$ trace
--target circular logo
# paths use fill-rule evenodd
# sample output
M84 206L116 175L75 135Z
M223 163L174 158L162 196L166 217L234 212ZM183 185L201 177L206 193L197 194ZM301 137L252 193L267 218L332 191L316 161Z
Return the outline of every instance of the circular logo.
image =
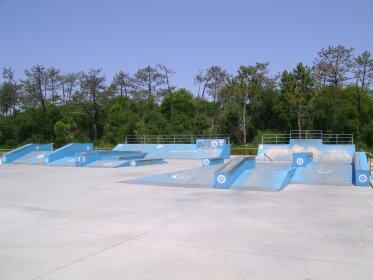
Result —
M368 181L368 177L364 174L361 174L359 177L359 181L363 183L367 182Z
M132 166L136 166L136 162L135 161L131 161L130 164Z
M76 162L80 162L80 157L76 157Z
M298 158L296 161L297 164L299 165L303 165L304 164L304 160L302 158Z
M226 182L226 176L224 175L220 175L217 177L217 181L221 184L222 184Z
M208 159L204 159L203 161L203 165L206 166L208 166L210 164L210 160Z
M90 146L86 146L88 147L85 149L90 150Z
M213 147L217 147L218 144L217 141L216 142L215 140L211 142L211 146Z
M49 162L49 158L46 157L45 159L45 163L48 163Z

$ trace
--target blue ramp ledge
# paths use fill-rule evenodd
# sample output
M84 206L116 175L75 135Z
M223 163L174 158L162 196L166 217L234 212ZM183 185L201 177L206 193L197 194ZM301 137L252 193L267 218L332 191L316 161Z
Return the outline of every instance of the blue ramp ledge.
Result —
M122 166L123 163L128 161L132 159L143 159L147 154L140 151L132 150L134 151L123 151L107 150L109 151L101 150L97 150L95 151L84 151L76 153L75 166L80 167L87 166L106 167L117 167ZM127 166L129 165L124 165Z
M292 167L307 167L307 165L313 161L313 154L311 153L305 152L302 152L298 153L293 153L293 158Z
M53 162L59 161L62 160L61 165L75 165L70 163L70 159L66 160L66 161L61 159L70 158L71 158L71 161L75 161L75 154L78 152L84 151L88 151L93 149L93 144L89 143L71 143L69 144L64 146L56 150L50 154L45 156L44 161L46 165L50 165L50 164L54 165Z
M215 171L214 176L214 187L221 189L227 189L231 187L234 182L244 171L248 169L255 168L256 165L255 156L250 157L241 157L235 158L231 160Z
M211 166L215 165L224 164L224 158L206 158L202 160L202 166L204 167Z
M28 144L23 146L9 152L3 154L2 158L2 162L3 164L7 164L12 163L25 156L28 154L35 152L39 152L52 151L53 149L53 144Z
M369 186L370 184L370 172L367 159L366 154L365 152L356 152L354 153L353 164L353 181L354 185L359 186Z

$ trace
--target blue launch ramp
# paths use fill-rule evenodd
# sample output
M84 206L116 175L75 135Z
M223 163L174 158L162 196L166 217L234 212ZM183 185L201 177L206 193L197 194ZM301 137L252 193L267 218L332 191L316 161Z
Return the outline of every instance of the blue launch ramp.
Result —
M45 165L52 166L75 166L75 159L76 153L83 151L89 151L93 149L93 144L89 143L71 143L69 144L64 146L46 155L45 154L44 161Z
M230 189L245 190L270 191L279 191L286 187L287 185L291 183L293 177L296 170L296 168L290 166L286 163L280 162L273 163L265 162L257 162L256 167L252 169L248 169L243 172L232 185Z
M326 185L350 185L353 183L352 179L352 175L353 171L352 164L347 162L335 162L330 161L328 162L313 162L309 164L306 168L297 168L297 169L292 182L295 183L311 184Z
M221 158L226 159L230 158L230 144L227 144L226 139L197 139L195 144L119 144L112 150L117 151L141 151L147 154L146 157L149 158L165 158L194 159L217 158Z
M10 164L8 163L17 164L44 164L44 157L52 152L53 148L53 144L28 144L23 146L9 152L3 154L2 159L2 164Z
M150 176L121 182L122 183L127 183L140 184L161 186L178 187L213 188L214 174L219 167L215 165L216 166L209 166L177 171L173 172Z
M87 151L81 152L76 154L75 166L80 167L98 167L115 168L129 166L137 166L147 164L159 164L165 162L161 159L148 159L145 161L144 159L147 154L140 151L116 151L112 150L112 151L97 150L95 151Z

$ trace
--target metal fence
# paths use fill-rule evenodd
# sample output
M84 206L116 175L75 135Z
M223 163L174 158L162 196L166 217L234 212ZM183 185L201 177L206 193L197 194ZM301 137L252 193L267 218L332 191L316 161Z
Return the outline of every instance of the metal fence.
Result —
M262 144L289 144L291 139L322 139L324 144L354 144L353 134L325 134L320 130L304 130L300 131L296 130L292 130L289 134L262 134Z
M231 154L234 155L257 155L258 149L259 148L252 148L240 147L236 147L232 148L231 146Z
M225 139L229 145L230 141L230 135L226 134L191 134L189 135L127 135L125 141L126 144L195 144L197 139Z

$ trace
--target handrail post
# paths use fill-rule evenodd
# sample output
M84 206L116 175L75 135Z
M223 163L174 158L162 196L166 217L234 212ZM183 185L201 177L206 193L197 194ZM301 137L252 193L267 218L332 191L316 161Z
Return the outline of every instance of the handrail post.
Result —
M276 133L276 146L278 142L278 135Z

